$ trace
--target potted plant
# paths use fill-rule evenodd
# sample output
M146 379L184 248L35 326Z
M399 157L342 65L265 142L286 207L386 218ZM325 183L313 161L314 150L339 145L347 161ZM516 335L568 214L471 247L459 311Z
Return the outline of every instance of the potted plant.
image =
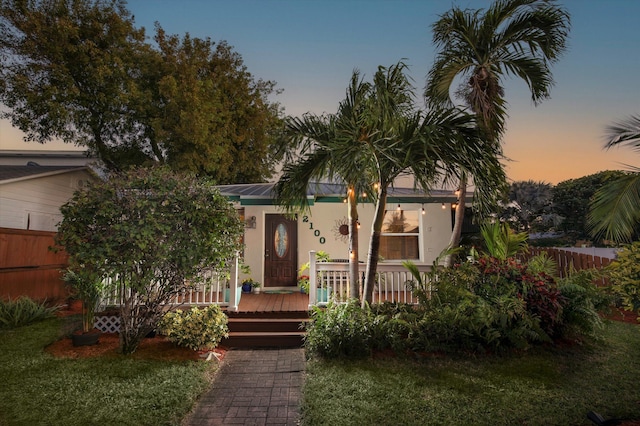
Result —
M102 290L102 282L97 275L86 269L77 269L79 270L68 269L64 276L64 280L71 288L75 298L82 302L82 330L72 334L72 341L74 346L83 346L97 344L101 331L94 329L95 314L97 306L99 302Z
M300 292L304 294L308 294L309 292L309 276L307 275L300 275L298 278L298 285L300 289Z
M253 285L254 281L250 278L246 278L248 279L244 279L242 283L242 292L245 293L251 293L253 289Z
M298 285L300 289L301 293L308 294L310 289L309 275L302 274L307 271L311 263L307 262L300 266L299 270ZM316 253L316 258L318 262L330 262L330 255L326 252L321 250ZM323 301L328 301L328 292L330 292L330 289L317 289L318 300Z
M260 293L261 285L261 283L256 281L252 281L252 288L255 293Z

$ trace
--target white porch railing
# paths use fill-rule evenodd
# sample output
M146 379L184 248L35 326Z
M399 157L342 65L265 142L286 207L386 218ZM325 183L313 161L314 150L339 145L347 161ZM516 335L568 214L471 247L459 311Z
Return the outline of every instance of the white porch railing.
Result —
M342 302L348 300L350 294L349 275L349 264L342 262L317 262L315 251L309 251L309 308L318 305L326 305L329 301ZM414 279L411 274L402 264L378 263L372 302L376 303L393 302L417 304L418 300L406 283ZM431 265L417 265L421 273L425 273L431 270ZM360 275L361 279L360 284L362 292L365 271L365 265L361 265Z
M241 292L241 285L238 279L238 275L239 263L237 257L228 271L219 272L213 271L206 271L202 276L198 283L187 287L181 292L173 297L166 305L207 305L216 304L222 306L226 306L228 311L237 311ZM109 306L120 306L122 301L122 296L130 291L124 284L120 282L118 277L109 278L106 287L110 290L104 294L99 305L103 308Z

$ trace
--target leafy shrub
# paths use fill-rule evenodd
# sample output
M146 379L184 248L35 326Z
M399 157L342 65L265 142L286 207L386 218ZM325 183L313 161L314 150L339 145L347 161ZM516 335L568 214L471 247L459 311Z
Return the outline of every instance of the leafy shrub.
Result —
M376 330L380 318L374 315L370 308L361 308L358 302L353 299L343 304L335 304L331 301L325 309L315 307L311 314L311 320L307 326L307 333L305 337L305 348L309 353L329 358L347 357L352 358L366 357L370 354L374 346L374 338L378 334Z
M532 257L528 261L527 271L533 274L540 273L544 273L551 276L557 276L557 262L553 258L549 257L548 252L544 251L539 254Z
M201 309L194 307L190 310L185 312L178 310L166 314L161 321L159 325L159 331L171 341L175 343L179 346L186 347L194 350L215 348L223 338L228 337L227 318L218 305L212 305L206 308Z
M599 313L610 308L613 298L606 288L599 288L593 283L601 277L602 273L595 269L587 269L579 271L573 271L568 277L558 280L558 287L564 299L560 334L564 335L575 334L581 334L595 336L595 332L603 326L602 320Z
M46 301L41 303L36 302L26 296L22 296L14 300L4 301L0 299L0 328L15 328L53 317L55 312L60 308L58 306L50 307L46 306Z
M616 260L607 268L612 282L612 289L620 298L625 309L633 312L640 313L640 242L636 242L626 246L618 252Z

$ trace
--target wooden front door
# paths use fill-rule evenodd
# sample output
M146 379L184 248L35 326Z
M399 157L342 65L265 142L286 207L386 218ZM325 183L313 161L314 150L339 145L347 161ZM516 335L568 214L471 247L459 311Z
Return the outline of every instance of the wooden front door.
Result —
M265 222L265 284L265 288L272 287L297 286L297 221L288 219L286 216L277 214L267 214Z

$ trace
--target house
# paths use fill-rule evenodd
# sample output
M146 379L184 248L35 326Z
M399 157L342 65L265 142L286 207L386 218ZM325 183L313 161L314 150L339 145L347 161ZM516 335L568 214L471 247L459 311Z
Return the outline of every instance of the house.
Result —
M56 232L57 224L63 219L59 208L70 199L75 191L81 188L90 180L95 178L94 173L87 166L65 166L61 165L53 166L27 165L0 165L0 228L7 228Z
M81 188L90 180L95 178L94 173L86 166L79 164L38 165L33 156L4 157L0 155L0 236L0 298L14 298L25 295L37 300L62 301L69 295L61 278L61 270L66 267L67 258L63 252L54 253L48 248L54 245L54 238L57 225L62 219L60 207L70 199L75 191ZM7 159L12 160L20 158L24 165L6 165ZM54 156L54 163L64 157Z
M310 185L307 194L311 211L292 218L284 214L281 208L274 203L272 183L254 184L222 185L218 187L221 193L234 203L245 223L244 243L244 263L250 267L252 278L263 283L263 288L284 290L297 286L298 268L309 260L309 252L323 250L332 258L347 263L349 258L346 189L344 185L323 183ZM414 189L397 187L389 189L380 253L383 263L400 265L403 260L410 260L419 265L431 265L444 248L448 245L452 230L453 214L457 197L453 191L435 190L428 194ZM358 248L360 262L366 263L375 205L371 203L360 203L358 209L360 227Z

